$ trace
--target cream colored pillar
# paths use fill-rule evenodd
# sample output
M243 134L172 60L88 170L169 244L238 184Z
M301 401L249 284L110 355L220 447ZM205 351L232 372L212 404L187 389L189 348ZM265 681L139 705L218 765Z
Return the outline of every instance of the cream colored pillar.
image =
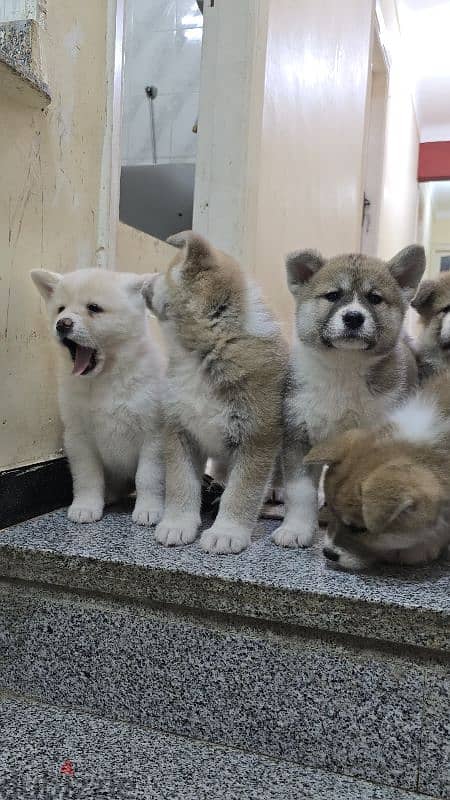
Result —
M205 42L203 55L194 226L220 246L237 256L259 283L288 330L293 308L286 286L283 258L286 252L297 247L318 247L327 255L341 251L360 249L363 157L370 48L374 9L373 0L348 0L345 4L300 0L215 0L213 7L205 1Z

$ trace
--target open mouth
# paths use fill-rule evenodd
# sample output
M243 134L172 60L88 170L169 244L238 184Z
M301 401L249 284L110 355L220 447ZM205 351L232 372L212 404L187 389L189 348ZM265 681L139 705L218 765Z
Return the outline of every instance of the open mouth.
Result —
M446 340L448 341L441 341L441 349L445 351L449 351L450 349L450 340Z
M74 366L72 372L73 375L84 376L90 373L97 365L97 350L80 345L68 338L62 339L62 343L69 350Z
M365 336L357 333L347 333L341 336L333 338L323 337L324 344L329 348L358 349L362 350L371 349L375 344Z

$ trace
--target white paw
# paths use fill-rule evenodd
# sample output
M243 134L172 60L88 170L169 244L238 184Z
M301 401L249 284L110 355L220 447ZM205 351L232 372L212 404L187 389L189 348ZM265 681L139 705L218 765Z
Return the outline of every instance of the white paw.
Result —
M162 519L162 507L154 504L147 504L144 502L137 502L132 514L132 521L138 525L147 526L152 526L157 524Z
M248 530L233 523L219 522L216 521L211 528L203 532L200 541L201 548L207 552L217 554L235 554L240 552L247 548L250 543L251 536Z
M194 518L190 516L181 516L177 518L164 518L157 526L155 530L155 537L158 542L166 547L175 546L182 546L193 542L197 537L197 532L200 522L199 518Z
M103 514L103 505L100 503L91 503L84 501L74 501L68 510L68 519L77 523L91 523L100 520Z
M278 545L283 547L296 548L309 547L312 543L313 537L315 529L314 526L302 524L292 528L284 524L275 530L271 537L273 542Z

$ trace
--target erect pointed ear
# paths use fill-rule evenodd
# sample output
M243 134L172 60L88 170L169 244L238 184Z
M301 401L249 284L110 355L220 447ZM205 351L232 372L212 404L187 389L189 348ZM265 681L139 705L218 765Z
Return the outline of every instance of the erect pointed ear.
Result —
M156 280L160 273L154 273L141 276L136 276L143 279L140 286L140 290L147 306L150 311L154 312L153 304L154 286Z
M410 460L406 460L384 464L373 471L363 482L361 486L362 513L367 529L375 532L383 530L403 514L413 510L425 521L429 519L430 511L434 511L435 506L442 496L442 490L438 482L430 470Z
M427 316L427 315L431 309L435 296L437 285L437 281L431 280L426 280L421 283L410 305L422 316Z
M399 285L405 292L408 300L410 300L414 291L417 287L423 274L426 265L425 252L423 246L419 245L412 245L403 249L392 259L387 264L388 269Z
M32 279L38 290L43 298L44 298L47 302L54 292L62 277L61 274L40 269L33 269L30 273Z
M202 236L192 231L186 231L172 235L167 239L167 243L172 245L180 249L184 247L183 260L185 269L192 273L204 270L209 269L214 265L213 249L209 242Z
M347 450L343 435L329 439L314 446L304 458L304 464L328 465L330 466L341 461Z
M317 271L326 263L318 251L310 250L299 250L290 253L286 257L286 266L288 287L294 296L298 294L302 285L308 282Z

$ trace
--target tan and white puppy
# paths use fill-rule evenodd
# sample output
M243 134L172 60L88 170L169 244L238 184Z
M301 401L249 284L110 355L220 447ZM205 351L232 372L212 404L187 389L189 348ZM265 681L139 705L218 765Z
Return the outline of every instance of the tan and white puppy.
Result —
M377 561L405 564L425 563L438 558L450 542L450 380L447 372L429 380L425 387L389 416L387 425L376 430L354 430L315 446L305 458L305 464L328 465L325 481L325 493L330 512L330 522L323 552L329 564L345 569L360 570Z
M442 273L437 280L426 280L421 283L411 304L420 315L423 327L417 346L420 380L425 379L431 375L450 367L450 273Z
M208 457L215 459L226 469L226 485L214 525L202 533L200 542L203 549L212 553L238 553L248 546L281 443L282 393L286 375L287 350L276 323L263 303L257 290L247 282L238 264L230 257L215 249L203 238L191 232L185 232L169 239L170 243L182 248L167 273L151 278L142 291L149 307L160 320L168 356L168 386L165 407L167 420L166 441L166 504L163 518L156 530L156 539L164 545L183 545L195 540L200 523L200 494L202 474Z
M283 462L285 493L285 519L272 536L276 544L289 547L310 546L317 523L318 510L317 491L321 470L313 465L303 464L303 457L314 444L339 431L376 424L393 408L402 401L417 381L417 365L412 352L402 333L403 321L408 304L424 271L425 259L423 247L412 246L403 250L388 263L361 255L344 255L325 260L315 251L298 251L288 256L286 266L289 287L296 301L295 336L285 401Z
M75 522L94 522L102 517L104 504L126 495L136 486L136 498L133 519L137 524L156 524L162 516L164 484L161 399L163 375L162 360L150 337L146 310L141 291L145 276L94 269L85 269L61 275L43 270L33 270L31 276L46 303L51 330L60 347L61 361L58 377L60 412L64 428L64 443L72 474L74 499L68 511L68 518Z

